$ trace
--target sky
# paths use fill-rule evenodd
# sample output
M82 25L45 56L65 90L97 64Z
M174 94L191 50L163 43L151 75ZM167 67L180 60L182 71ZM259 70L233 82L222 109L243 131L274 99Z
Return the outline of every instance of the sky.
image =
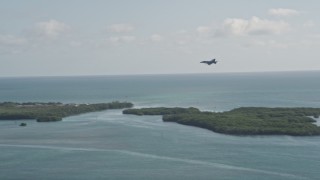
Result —
M320 1L314 0L169 0L29 0L0 0L0 77L25 76L67 76L90 75L167 74L206 73L283 71L297 71L320 70ZM218 64L209 66L198 62L217 58Z

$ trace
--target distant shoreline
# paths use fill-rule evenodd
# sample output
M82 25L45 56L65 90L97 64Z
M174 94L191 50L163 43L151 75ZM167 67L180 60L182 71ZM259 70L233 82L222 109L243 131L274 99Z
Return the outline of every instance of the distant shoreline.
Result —
M284 71L257 71L245 72L247 71L241 72L217 72L211 73L213 72L207 73L168 73L160 74L162 73L156 74L147 74L149 73L143 74L94 74L80 75L82 74L74 75L28 75L22 76L24 75L14 76L0 76L0 79L13 78L13 79L17 78L72 78L93 77L124 77L129 76L127 77L136 76L170 76L199 75L239 75L260 74L284 74L295 73L293 74L300 73L320 73L320 70L288 70Z

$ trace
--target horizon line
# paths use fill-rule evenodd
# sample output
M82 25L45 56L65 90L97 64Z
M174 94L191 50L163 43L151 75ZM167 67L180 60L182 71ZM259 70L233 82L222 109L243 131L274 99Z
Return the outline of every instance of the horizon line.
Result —
M66 75L28 75L24 76L20 75L18 76L0 76L0 78L48 78L53 77L51 78L58 77L85 77L114 76L152 76L171 75L195 75L214 74L241 74L260 73L291 73L298 72L296 73L303 72L320 72L320 70L280 70L278 71L242 71L222 72L217 72L193 73L157 73L151 74L151 73L131 74L86 74Z

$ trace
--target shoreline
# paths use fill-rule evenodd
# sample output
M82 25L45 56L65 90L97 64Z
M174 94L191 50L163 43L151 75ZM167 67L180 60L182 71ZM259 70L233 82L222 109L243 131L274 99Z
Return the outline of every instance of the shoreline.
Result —
M285 74L316 73L320 73L320 70L280 70L278 71L253 71L233 72L217 72L211 73L213 72L207 73L179 73L151 74L94 74L80 75L82 74L76 75L41 75L13 76L0 76L0 79L14 79L27 78L25 79L34 78L81 78L85 77L89 78L104 77L133 77L131 76L137 77L158 76L176 76L203 75L237 75L268 74Z
M9 120L34 119L38 122L48 122L61 121L63 118L71 116L85 113L101 111L109 109L116 109L131 108L134 104L127 102L123 102L113 101L115 102L108 103L86 104L65 104L58 102L48 102L50 103L34 102L21 103L11 102L6 102L0 103L0 120Z
M180 124L203 128L219 133L233 135L280 135L303 136L313 136L320 135L320 108L307 108L303 107L295 108L288 108L246 107L242 107L222 112L202 111L193 107L186 108L178 107L158 107L142 108L138 109L134 108L132 103L115 101L110 103L86 104L67 104L52 102L47 103L37 102L18 103L14 102L6 102L0 103L0 120L22 120L33 119L39 122L51 122L60 121L66 117L87 113L101 111L109 109L124 109L121 114L131 114L140 116L147 115L161 115L163 122L174 122Z
M160 107L156 108L126 109L122 114L130 114L142 116L143 115L162 115L162 120L165 122L174 122L180 124L203 128L219 133L233 135L280 135L303 136L316 136L320 135L320 127L314 124L317 121L308 116L318 117L320 113L320 108L276 108L254 107L247 107L237 108L229 111L221 112L205 112L193 107L189 108L173 108Z

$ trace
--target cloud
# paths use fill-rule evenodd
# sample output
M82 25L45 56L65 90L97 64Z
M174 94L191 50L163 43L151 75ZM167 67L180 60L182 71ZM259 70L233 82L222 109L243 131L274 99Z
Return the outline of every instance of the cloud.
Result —
M196 28L196 31L200 34L206 34L211 32L212 30L213 29L207 26L200 26Z
M24 38L17 37L12 35L1 35L0 33L0 54L17 54L23 51L27 44L28 44L28 40Z
M5 46L10 46L23 45L27 43L27 40L25 38L21 38L11 35L0 35L0 45Z
M176 44L181 45L179 46L184 46L189 44L193 41L195 40L195 36L191 33L186 30L181 30L177 31L174 35L174 38L172 38Z
M128 24L114 24L112 25L107 28L108 30L109 31L115 33L126 33L131 32L135 29L134 28L132 25Z
M292 9L278 8L276 9L269 9L268 13L269 15L278 16L286 17L298 15L301 13L299 11Z
M250 35L265 35L280 34L288 31L290 28L289 24L283 21L274 21L265 19L261 19L255 16L248 20L244 19L233 18L229 18L224 21L222 29L216 32L217 35L233 35L237 36Z
M315 26L316 25L314 21L310 20L306 21L303 25L303 27L307 28L311 28Z
M153 36L152 34L150 38L152 42L159 42L163 41L164 38L162 38L164 37L158 34L153 34Z
M128 43L132 42L136 40L136 37L134 36L111 36L113 37L109 37L107 40L112 43Z
M312 35L308 35L308 37L313 38L320 39L320 34L310 34Z
M83 43L79 41L73 41L75 40L71 41L70 40L69 45L72 47L79 47L83 45Z
M48 20L50 21L36 23L35 28L35 30L34 28L36 34L46 38L50 38L52 39L56 38L62 34L63 34L70 30L70 27L64 23L56 20L51 19L53 20Z
M247 47L266 47L280 49L284 49L288 48L290 44L286 43L278 42L274 40L256 40L252 41L246 44Z

